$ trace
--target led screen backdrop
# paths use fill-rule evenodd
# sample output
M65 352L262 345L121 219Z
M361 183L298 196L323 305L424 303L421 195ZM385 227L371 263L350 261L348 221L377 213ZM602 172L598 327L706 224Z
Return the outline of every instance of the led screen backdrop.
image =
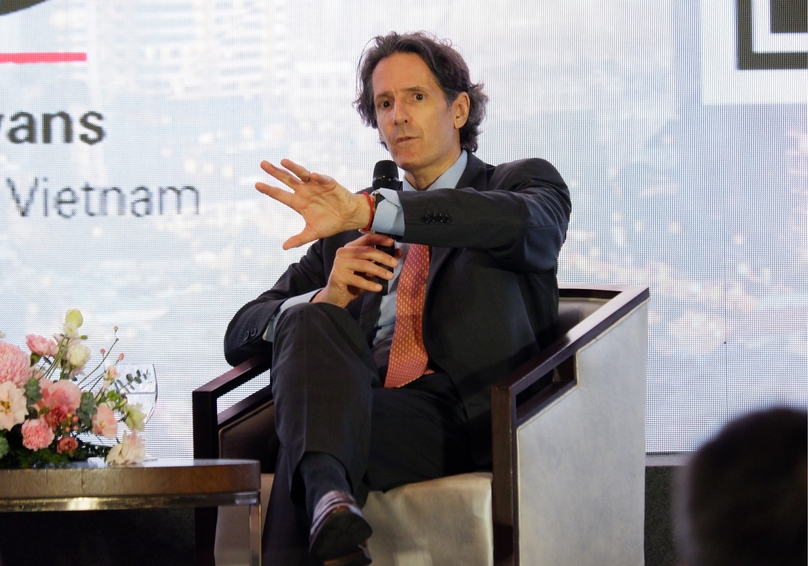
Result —
M222 355L223 332L234 311L268 287L302 251L281 252L280 243L301 227L297 218L253 190L261 159L291 158L356 190L369 184L373 163L386 157L375 132L362 126L352 106L357 59L368 38L392 30L428 30L453 40L469 62L474 79L485 81L491 101L478 155L489 163L538 155L555 164L571 186L574 212L558 275L565 281L650 285L651 293L646 447L653 452L689 450L733 414L773 402L806 404L808 377L806 360L808 159L805 1L759 0L460 1L213 0L51 0L28 2L0 0L0 325L10 341L23 345L25 334L56 332L67 307L82 308L93 348L107 346L116 324L128 360L156 363L160 385L160 402L148 434L149 450L159 456L191 456L190 391L227 368Z

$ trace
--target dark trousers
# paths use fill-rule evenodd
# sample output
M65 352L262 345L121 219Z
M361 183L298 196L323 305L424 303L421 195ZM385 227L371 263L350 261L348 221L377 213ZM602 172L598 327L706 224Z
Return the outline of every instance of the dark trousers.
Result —
M465 411L452 382L445 373L437 372L423 377L402 388L385 389L363 332L346 310L332 305L307 303L290 308L281 315L276 326L271 380L276 409L276 427L281 446L263 537L264 565L285 565L308 564L308 532L310 520L304 506L304 488L295 472L305 452L323 452L331 455L344 465L355 498L363 505L368 490L387 490L403 484L477 470L472 458Z

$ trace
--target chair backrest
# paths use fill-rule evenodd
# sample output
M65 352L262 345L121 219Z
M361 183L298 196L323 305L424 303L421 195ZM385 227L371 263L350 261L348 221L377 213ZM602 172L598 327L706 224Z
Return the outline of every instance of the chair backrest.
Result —
M576 325L589 316L605 304L605 300L588 297L566 296L561 295L559 302L559 308L556 337L561 337Z

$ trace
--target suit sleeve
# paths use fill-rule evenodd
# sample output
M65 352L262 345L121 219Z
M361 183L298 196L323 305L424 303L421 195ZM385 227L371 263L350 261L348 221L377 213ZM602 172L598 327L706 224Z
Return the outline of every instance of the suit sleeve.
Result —
M264 340L263 335L269 322L287 299L321 288L325 285L330 270L323 258L323 248L328 246L326 242L320 240L311 246L300 261L291 265L273 287L245 305L234 315L225 333L224 343L225 359L234 366L257 354L272 352L272 343Z
M472 248L485 250L506 268L518 271L541 272L555 269L559 252L565 239L571 207L569 190L557 170L549 162L539 159L531 159L504 164L487 170L484 178L473 181L474 186L416 192L409 191L399 194L405 221L405 231L401 241L451 248Z

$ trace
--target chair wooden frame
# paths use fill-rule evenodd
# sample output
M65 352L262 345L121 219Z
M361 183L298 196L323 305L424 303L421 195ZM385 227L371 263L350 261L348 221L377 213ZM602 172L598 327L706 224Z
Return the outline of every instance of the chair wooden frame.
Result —
M558 338L540 353L510 375L496 383L491 392L492 408L493 462L492 499L493 510L494 562L497 566L519 565L518 451L516 434L519 427L561 397L577 384L575 354L650 299L648 287L606 285L560 284L560 298L589 299L603 303L593 313L579 321L562 323ZM221 452L219 431L245 414L271 402L271 389L266 387L219 413L216 406L219 398L268 370L271 364L270 356L255 356L195 390L192 395L194 448L194 458L219 458ZM216 513L214 508L197 511L197 560L199 564L212 564Z

